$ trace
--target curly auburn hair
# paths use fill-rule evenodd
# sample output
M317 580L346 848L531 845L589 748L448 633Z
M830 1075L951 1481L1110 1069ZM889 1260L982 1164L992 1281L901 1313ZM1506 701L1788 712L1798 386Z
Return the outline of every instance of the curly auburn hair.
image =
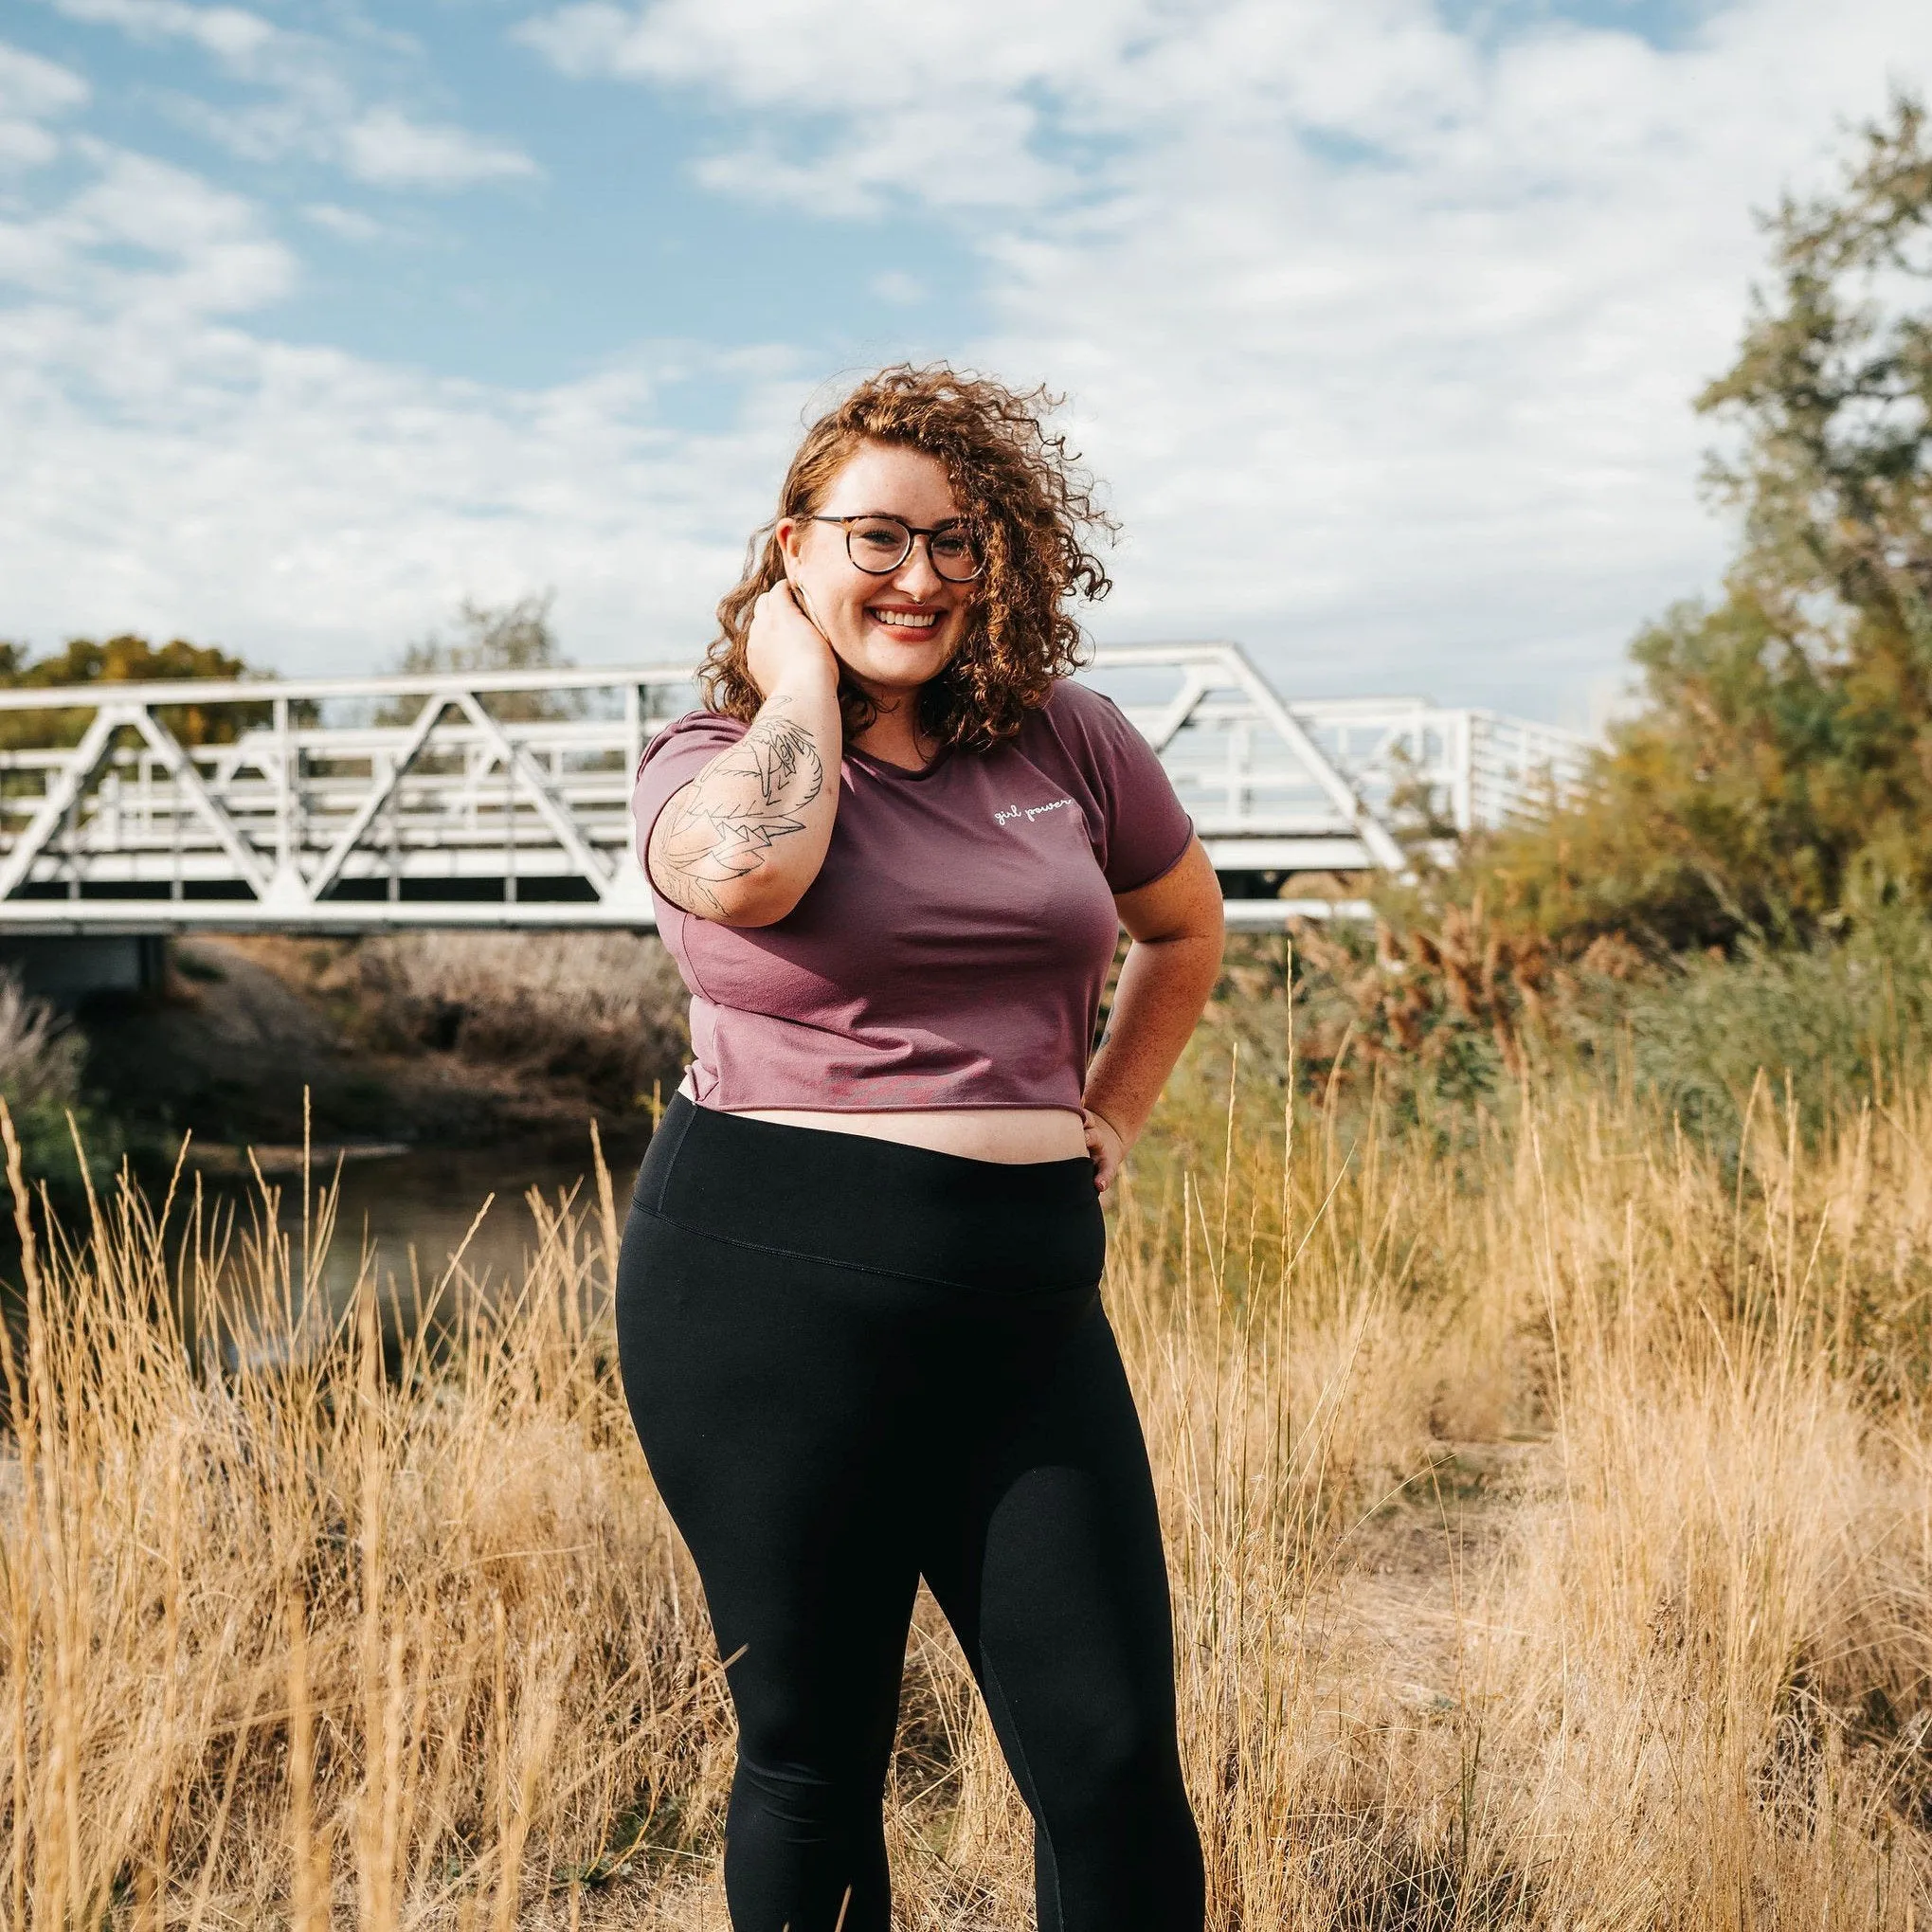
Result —
M1063 606L1072 595L1097 601L1112 585L1089 542L1117 527L1094 500L1094 485L1062 434L1050 433L1043 419L1062 401L1043 387L1021 391L940 365L892 365L868 377L808 428L785 476L777 515L751 537L741 581L716 606L720 632L708 651L698 678L706 710L749 722L763 702L748 670L748 638L756 599L785 576L775 523L814 514L844 462L865 442L915 449L940 460L985 565L964 640L946 666L918 694L918 723L944 745L983 752L1019 732L1025 712L1044 704L1053 684L1081 664L1081 629ZM847 675L840 682L840 711L848 741L875 721L876 707Z

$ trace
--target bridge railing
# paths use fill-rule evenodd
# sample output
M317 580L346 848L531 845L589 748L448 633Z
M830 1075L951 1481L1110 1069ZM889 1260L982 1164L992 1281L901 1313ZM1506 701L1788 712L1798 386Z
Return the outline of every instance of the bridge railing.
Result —
M337 930L393 926L648 926L651 901L631 852L631 776L652 733L696 700L690 664L521 674L113 685L0 693L0 930L149 930L205 925ZM1236 646L1189 643L1102 650L1088 676L1114 695L1157 749L1234 895L1233 915L1246 924L1279 923L1289 903L1254 895L1255 880L1399 870L1405 861L1391 821L1402 785L1430 787L1460 829L1496 822L1574 781L1587 748L1569 734L1488 713L1446 711L1416 700L1284 701Z

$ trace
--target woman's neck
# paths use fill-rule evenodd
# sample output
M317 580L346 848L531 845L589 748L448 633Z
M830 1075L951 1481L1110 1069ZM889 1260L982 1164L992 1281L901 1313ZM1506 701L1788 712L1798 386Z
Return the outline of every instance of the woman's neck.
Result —
M918 725L917 691L884 695L866 690L876 711L874 720L851 741L854 748L875 758L909 768L923 769L936 754L939 741Z

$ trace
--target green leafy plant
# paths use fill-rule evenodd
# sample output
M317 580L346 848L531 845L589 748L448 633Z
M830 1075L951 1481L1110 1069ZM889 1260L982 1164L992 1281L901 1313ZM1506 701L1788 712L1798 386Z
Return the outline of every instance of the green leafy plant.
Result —
M1475 854L1457 889L1465 899L1480 887L1495 912L1569 943L1620 930L1659 950L1812 937L1887 904L1924 905L1932 892L1932 138L1923 104L1902 94L1885 122L1866 128L1834 195L1783 202L1770 218L1774 286L1755 298L1737 360L1697 401L1733 438L1707 469L1712 493L1742 513L1742 545L1719 604L1678 605L1634 641L1642 702L1616 732L1584 794L1539 823L1499 836Z

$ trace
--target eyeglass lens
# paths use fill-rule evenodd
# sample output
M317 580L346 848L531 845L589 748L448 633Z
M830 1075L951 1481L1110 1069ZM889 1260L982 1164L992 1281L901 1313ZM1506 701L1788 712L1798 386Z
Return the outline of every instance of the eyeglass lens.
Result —
M911 551L913 537L906 525L891 517L871 517L855 521L847 527L847 552L857 567L872 574L886 574L899 568ZM929 551L934 570L941 578L956 582L968 581L980 574L981 561L970 536L964 531L944 530L928 537Z

